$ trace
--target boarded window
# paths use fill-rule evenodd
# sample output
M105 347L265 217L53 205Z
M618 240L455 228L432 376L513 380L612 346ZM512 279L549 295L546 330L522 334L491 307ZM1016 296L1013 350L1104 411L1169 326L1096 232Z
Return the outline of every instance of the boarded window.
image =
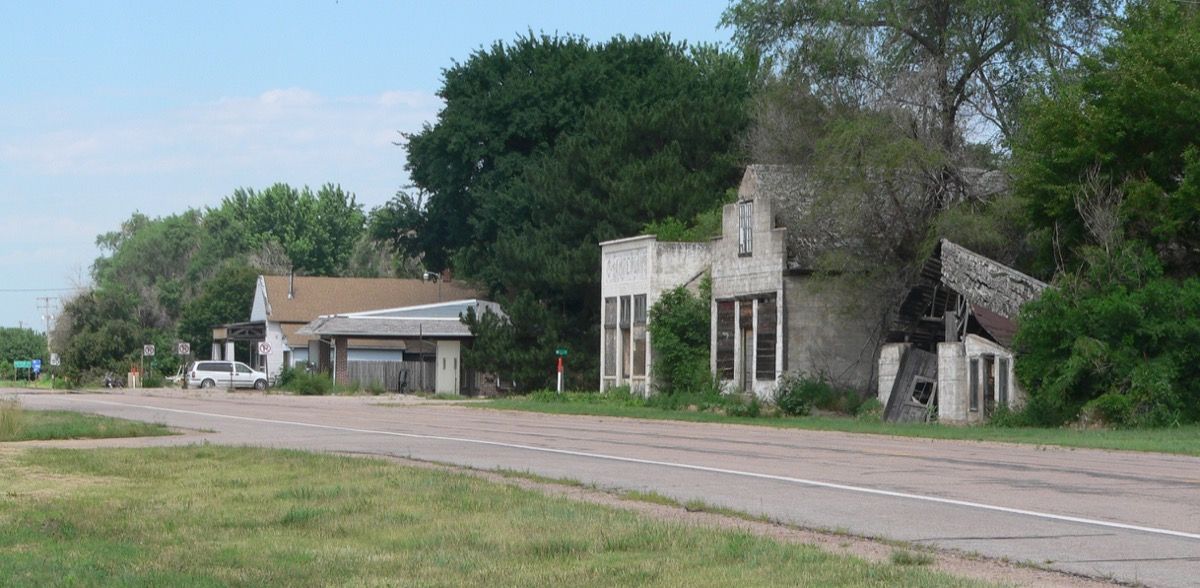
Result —
M615 297L610 297L605 299L604 304L604 327L614 327L617 325L618 315L618 299Z
M734 377L734 352L735 336L734 317L735 309L733 300L717 301L717 320L716 363L717 374L720 379L731 381Z
M642 376L646 375L647 354L646 339L646 330L644 326L635 326L632 333L632 347L633 359L632 376Z
M604 364L604 375L608 377L615 377L616 373L617 353L617 333L614 320L614 327L605 327L604 334L604 351L605 355Z
M752 243L753 233L752 229L753 207L753 201L745 201L738 204L739 217L738 234L739 255L747 256L751 255L753 250Z
M638 325L645 325L647 321L647 299L645 294L641 294L633 296L633 324Z
M979 359L971 359L969 363L969 410L976 413L979 409L980 390L979 363Z
M1009 358L1001 356L998 360L998 387L997 392L999 405L1006 408L1009 404Z
M766 380L774 380L776 376L776 349L777 305L775 295L759 299L758 306L756 341L756 379L761 381Z

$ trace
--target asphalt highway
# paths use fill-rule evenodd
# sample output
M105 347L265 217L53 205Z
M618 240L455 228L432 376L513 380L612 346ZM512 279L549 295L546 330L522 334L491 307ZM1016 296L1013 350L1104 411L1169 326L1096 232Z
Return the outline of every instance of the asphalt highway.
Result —
M503 468L592 483L605 487L656 492L682 501L695 500L808 527L937 546L1150 586L1200 586L1200 457L906 438L757 427L521 413L388 397L310 397L174 390L76 394L0 390L0 396L14 395L28 408L75 410L213 432L152 439L157 444L209 442L415 458L485 469Z

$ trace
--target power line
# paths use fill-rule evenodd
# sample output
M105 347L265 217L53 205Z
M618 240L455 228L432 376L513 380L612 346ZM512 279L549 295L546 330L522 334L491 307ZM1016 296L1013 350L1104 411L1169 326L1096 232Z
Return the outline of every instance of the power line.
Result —
M0 288L0 292L12 293L13 292L64 292L77 290L77 288Z

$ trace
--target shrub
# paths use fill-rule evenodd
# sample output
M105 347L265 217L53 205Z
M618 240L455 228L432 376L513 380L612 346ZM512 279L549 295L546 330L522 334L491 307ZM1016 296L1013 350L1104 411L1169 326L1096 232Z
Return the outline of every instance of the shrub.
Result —
M331 379L322 374L311 374L300 372L296 372L285 389L299 395L327 395L332 391L333 387Z
M290 366L284 366L279 373L275 386L281 388L286 388L295 378L296 374L301 372Z
M709 363L710 310L707 299L696 296L681 286L665 293L651 308L648 327L654 345L654 369L657 389L662 393L670 395L681 393L704 393L712 387Z
M148 371L142 379L141 384L143 388L159 388L163 387L165 383L165 379L162 374L154 371Z
M1166 426L1200 420L1200 279L1180 280L1164 277L1152 256L1138 253L1138 246L1127 247L1094 262L1084 272L1064 275L1056 287L1022 309L1015 345L1022 358L1015 365L1018 378L1030 395L1025 414L1031 424L1056 426L1077 419L1084 408L1109 423L1124 426Z
M881 421L883 416L885 406L875 397L871 397L862 402L858 407L855 413L856 418L860 420L866 420Z
M856 414L863 401L862 396L852 390L835 386L824 375L814 376L801 372L784 374L776 386L772 400L782 413L791 416L802 416L810 414L814 408L849 415Z
M762 413L762 404L757 395L751 394L748 398L740 395L731 395L727 396L728 400L725 406L725 411L728 416L739 417L758 418Z

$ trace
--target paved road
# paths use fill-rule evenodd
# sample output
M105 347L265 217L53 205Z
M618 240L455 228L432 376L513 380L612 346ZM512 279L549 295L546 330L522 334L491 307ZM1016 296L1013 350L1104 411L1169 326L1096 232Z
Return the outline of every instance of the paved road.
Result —
M752 427L505 412L436 403L365 397L303 397L173 391L67 395L0 390L0 395L15 393L27 407L78 410L215 432L198 437L157 438L154 443L195 442L199 437L215 442L410 457L489 469L508 468L622 488L653 491L684 501L692 499L807 526L933 545L1045 565L1070 572L1159 586L1200 586L1200 458L1149 454L901 438Z

